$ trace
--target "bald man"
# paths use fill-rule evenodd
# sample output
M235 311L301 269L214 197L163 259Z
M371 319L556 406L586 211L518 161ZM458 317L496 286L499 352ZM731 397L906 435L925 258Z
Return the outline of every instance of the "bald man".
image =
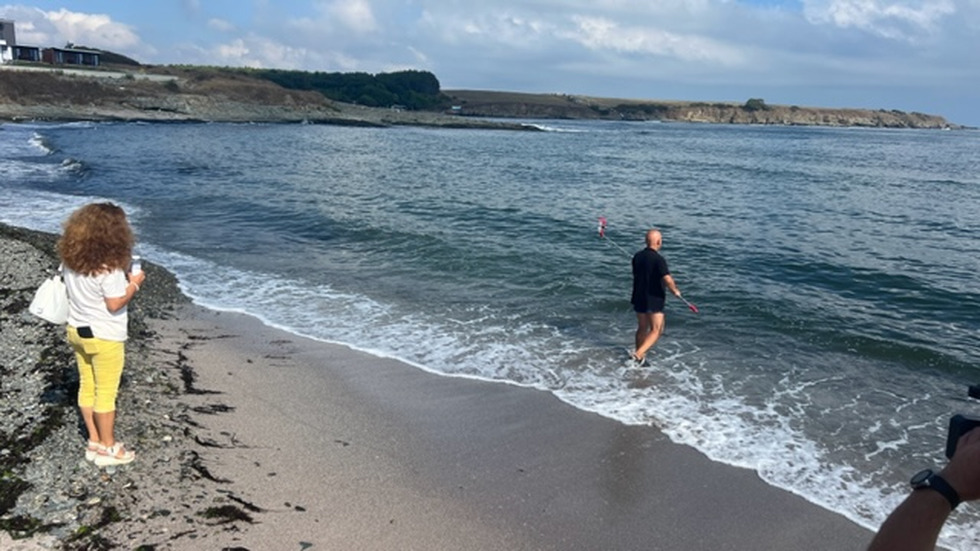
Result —
M633 286L631 302L637 317L637 328L635 336L635 349L632 355L634 360L642 362L648 352L655 344L663 332L665 324L664 308L666 295L665 290L669 288L672 293L680 299L681 294L670 274L666 261L659 253L662 243L662 235L659 230L651 229L646 234L646 248L636 253L632 258Z

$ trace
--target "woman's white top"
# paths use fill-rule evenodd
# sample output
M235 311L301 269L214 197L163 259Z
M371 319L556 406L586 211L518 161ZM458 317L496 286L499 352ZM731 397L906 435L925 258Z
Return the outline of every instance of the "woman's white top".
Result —
M63 273L69 299L69 311L67 323L74 327L91 327L94 337L111 341L125 341L128 336L128 314L125 306L114 313L109 312L105 302L105 298L120 298L126 295L128 282L125 273L119 269L90 276L83 275L65 267Z

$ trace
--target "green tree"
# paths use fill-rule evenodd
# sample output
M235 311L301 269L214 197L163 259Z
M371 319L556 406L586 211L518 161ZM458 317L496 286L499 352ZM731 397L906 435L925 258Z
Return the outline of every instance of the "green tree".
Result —
M386 107L401 105L409 109L425 109L434 107L444 103L445 99L441 92L438 79L431 72L411 70L373 75L361 72L349 73L331 73L260 69L249 71L255 76L269 80L287 89L314 90L333 100L377 107Z

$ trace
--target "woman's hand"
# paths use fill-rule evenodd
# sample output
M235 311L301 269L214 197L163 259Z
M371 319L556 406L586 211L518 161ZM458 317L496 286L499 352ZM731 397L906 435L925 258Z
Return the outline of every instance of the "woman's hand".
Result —
M140 270L140 271L128 273L129 282L134 284L138 287L142 286L143 282L145 281L146 275L144 271Z
M105 303L109 312L114 313L120 310L127 305L137 292L146 278L145 272L141 271L128 274L129 281L126 287L126 295L119 297L105 298Z

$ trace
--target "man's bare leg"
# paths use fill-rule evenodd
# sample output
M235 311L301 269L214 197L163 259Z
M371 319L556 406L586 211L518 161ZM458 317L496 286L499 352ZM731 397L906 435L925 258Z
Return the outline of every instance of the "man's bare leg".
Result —
M657 312L646 314L638 314L638 321L640 316L646 317L648 325L650 329L645 335L642 341L638 345L634 355L638 359L643 359L648 351L653 347L663 332L665 324L665 316L663 312ZM639 341L640 332L638 328L637 335L637 340Z
M635 344L634 351L639 350L653 328L652 314L648 313L637 313L637 329L635 335Z

